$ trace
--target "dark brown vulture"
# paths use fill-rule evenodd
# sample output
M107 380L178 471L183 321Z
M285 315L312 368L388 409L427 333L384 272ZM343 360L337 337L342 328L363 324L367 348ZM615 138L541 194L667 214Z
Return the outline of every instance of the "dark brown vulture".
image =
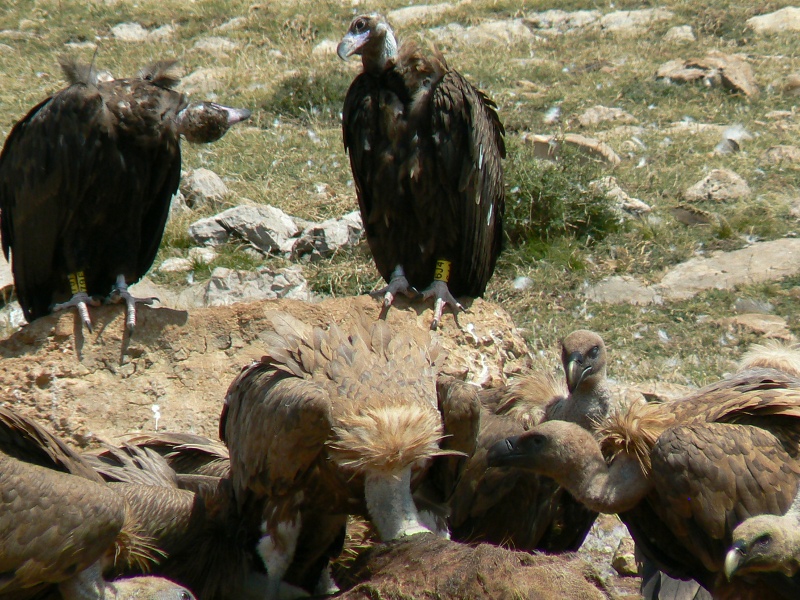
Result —
M119 599L186 600L194 598L188 590L165 580L135 578L110 582L103 580L103 571L116 561L145 564L154 560L157 554L130 515L125 499L108 486L79 456L45 430L5 408L0 409L0 599L22 600L56 593L65 600Z
M785 513L796 495L800 478L800 380L777 370L756 368L743 371L724 381L706 386L683 400L634 406L610 416L598 431L600 442L581 427L561 421L548 421L519 436L500 441L489 450L489 465L521 467L553 478L589 508L603 513L618 513L644 555L672 577L696 580L717 598L762 599L782 597L780 589L765 577L729 583L724 576L724 564L735 526L753 515Z
M406 42L400 47L388 22L379 14L356 16L338 47L338 54L343 60L354 54L362 56L363 72L355 78L346 95L343 111L344 144L349 156L366 237L377 268L389 285L376 294L383 294L387 308L399 292L414 296L419 288L425 298L435 297L433 328L437 327L445 304L461 309L456 296L482 296L493 272L503 237L504 187L501 159L505 157L504 130L496 112L496 105L447 64L439 51L427 56L413 43Z
M597 514L585 508L549 477L532 477L530 473L513 467L491 468L487 467L487 451L499 439L521 434L543 421L558 418L571 421L591 430L593 424L607 415L612 402L606 379L606 350L602 339L592 331L580 330L572 333L562 340L562 361L567 383L548 372L520 378L503 388L482 392L485 411L481 417L481 429L477 449L469 460L454 494L449 522L453 539L468 542L484 541L518 550L560 552L579 549Z
M290 586L313 592L320 581L325 582L328 560L341 551L348 514L368 517L383 541L437 529L436 506L417 507L411 493L436 457L448 460L471 444L459 437L477 434L477 424L460 425L458 416L468 420L478 417L477 394L441 392L437 399L437 371L446 354L425 330L411 329L393 333L382 319L369 325L364 314L345 326L331 325L327 331L310 327L281 312L271 316L276 332L266 335L266 356L243 369L229 388L220 422L220 436L229 448L234 492L242 514L259 514L263 522L259 551L267 567L272 598ZM466 408L458 406L459 399L472 404Z
M255 551L259 536L260 515L253 518L251 523L237 511L230 479L192 473L176 473L165 458L146 445L141 447L127 444L120 448L109 447L97 455L84 455L91 465L108 481L108 485L126 500L133 518L140 524L140 532L149 538L162 554L157 563L149 566L150 572L166 577L187 587L203 600L224 600L231 598L254 600L266 598L267 580L264 565ZM152 443L164 451L173 442L191 440L192 446L214 446L214 442L188 434L159 434L143 444ZM194 462L192 449L181 448L184 443L178 443L167 453L179 464L185 466ZM137 565L123 565L118 573L128 575L140 573ZM179 458L185 451L187 461Z
M12 128L0 155L0 226L4 255L11 258L17 297L28 322L57 310L75 305L86 327L92 329L87 304L96 304L95 296L127 304L127 329L135 327L135 302L151 303L152 299L136 299L129 294L126 286L139 280L153 264L168 216L171 198L178 189L181 169L180 135L194 143L211 142L220 138L232 124L249 117L250 112L208 103L189 103L184 95L172 89L179 81L169 72L174 62L160 62L142 70L134 79L99 78L94 68L64 57L61 62L69 86L38 104Z

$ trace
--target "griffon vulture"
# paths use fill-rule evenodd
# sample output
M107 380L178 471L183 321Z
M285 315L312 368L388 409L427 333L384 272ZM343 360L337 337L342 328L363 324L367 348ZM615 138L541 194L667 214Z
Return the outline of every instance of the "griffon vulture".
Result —
M589 430L609 412L612 400L606 379L606 350L602 339L594 332L579 329L562 340L562 361L567 383L549 373L520 378L503 388L481 392L486 411L482 415L478 448L468 461L453 498L449 522L453 539L470 542L483 541L504 545L517 550L559 552L579 549L597 514L576 501L550 478L533 477L524 470L515 468L488 468L487 451L498 439L521 434L543 421L557 418L574 422Z
M128 331L134 330L136 302L151 303L153 299L133 298L126 287L140 279L153 263L165 226L172 196L177 192L181 172L180 135L193 143L217 141L232 124L248 118L251 112L208 103L190 103L186 97L172 88L179 82L170 72L173 62L160 62L144 69L133 79L116 79L99 76L93 66L82 65L67 57L60 60L69 85L38 104L11 129L0 156L0 230L4 254L8 260L10 252L17 297L29 322L51 312L75 306L87 328L92 329L87 304L96 304L95 296L126 303Z
M157 553L131 516L124 497L114 491L77 455L50 433L6 408L0 408L0 574L0 598L20 600L56 592L66 600L120 599L187 600L194 598L189 591L171 582L150 577L106 582L102 572L116 561L145 564L155 560Z
M458 418L477 419L477 394L467 394L454 382L444 382L437 399L437 372L446 354L425 330L410 329L393 333L382 319L368 326L364 315L346 327L333 325L326 331L308 326L281 312L272 316L275 332L266 336L266 355L244 369L229 387L220 421L220 436L229 448L233 489L241 512L263 514L263 537L258 546L271 582L271 598L290 585L312 592L324 576L329 559L341 551L348 514L368 516L383 541L438 529L436 501L448 495L443 486L431 485L426 495L434 503L419 511L411 494L435 458L450 459L470 446L468 437L477 434L477 424L461 425ZM448 393L450 385L459 387L459 393ZM466 408L457 405L461 399L471 404Z
M607 513L619 513L643 554L672 577L696 580L718 598L762 599L780 597L780 592L765 578L729 584L724 576L724 563L734 527L752 515L785 513L797 493L800 476L800 380L779 371L768 369L751 369L704 388L682 400L659 404L633 405L626 411L610 415L599 429L600 442L580 426L562 421L548 421L521 435L498 442L489 451L489 465L516 466L553 478L589 509Z
M360 54L364 71L355 78L346 95L343 111L343 141L349 156L366 237L377 268L388 285L379 291L387 308L399 292L414 296L419 288L425 298L435 297L433 328L438 326L445 305L461 309L456 297L483 295L501 249L504 208L504 186L501 159L505 157L504 130L496 112L496 104L447 64L438 50L425 55L412 41L399 45L391 27L382 15L372 14L355 17L337 49L341 59Z

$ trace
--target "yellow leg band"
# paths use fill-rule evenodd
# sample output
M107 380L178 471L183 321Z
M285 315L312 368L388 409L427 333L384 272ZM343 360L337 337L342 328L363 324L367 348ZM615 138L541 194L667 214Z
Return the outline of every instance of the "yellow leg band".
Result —
M447 260L439 259L437 261L434 276L434 280L438 281L442 281L448 283L450 278L451 262Z
M78 272L69 274L69 280L71 291L73 295L82 292L86 292L85 277L83 271Z

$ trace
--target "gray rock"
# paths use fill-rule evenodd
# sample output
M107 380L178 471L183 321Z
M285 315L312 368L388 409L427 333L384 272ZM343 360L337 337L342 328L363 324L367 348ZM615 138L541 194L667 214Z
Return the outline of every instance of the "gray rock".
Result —
M740 285L774 281L800 274L800 238L785 238L766 242L760 242L736 251L716 253L709 257L693 258L670 269L658 284L648 286L635 278L627 276L617 276L606 279L589 288L585 293L588 299L599 302L616 303L629 302L636 305L688 299L701 292L713 289L728 290Z
M158 267L157 270L164 273L189 272L193 269L193 265L192 261L186 258L178 257L173 257L165 259Z
M429 30L433 39L439 42L452 43L460 42L470 44L505 46L511 44L526 42L533 42L537 39L530 29L526 27L522 19L489 21L476 26L466 27L453 23L446 26L434 28Z
M209 247L196 247L190 249L188 253L189 259L195 264L209 264L215 260L218 255L216 251Z
M684 25L680 26L676 26L669 29L664 36L663 40L666 42L679 44L686 43L690 43L696 41L696 38L690 25Z
M765 156L766 161L773 164L787 163L796 164L800 164L800 148L793 145L778 145L770 148L766 151Z
M199 69L182 78L180 86L182 90L188 94L209 94L218 90L222 89L227 85L230 69L225 67L216 67L214 68L205 68Z
M248 242L257 249L264 253L279 252L284 253L291 252L295 237L299 232L298 228L289 215L277 208L270 205L242 205L224 211L214 217L218 223L228 231L235 234Z
M286 298L309 301L311 297L306 281L299 266L293 266L288 268L274 271L267 267L263 267L257 271L240 271L219 267L212 272L211 278L205 286L204 302L205 306L225 306L240 302L244 302L268 299Z
M581 10L568 12L558 9L553 9L545 11L529 14L524 20L526 25L543 33L565 33L590 26L598 21L602 17L602 13L597 10Z
M596 190L600 191L613 201L616 209L623 217L639 216L651 212L652 208L644 202L636 198L629 196L618 184L617 180L611 176L607 176L590 183Z
M614 569L620 576L627 577L638 576L638 566L635 557L635 544L631 538L626 537L621 539L612 558L611 564Z
M312 224L305 228L299 238L295 241L292 251L293 256L298 257L310 254L312 260L332 255L336 250L342 247L352 246L357 244L363 232L360 214L357 210L339 219L330 219L318 224Z
M222 32L236 30L241 29L246 26L247 22L247 18L242 16L232 18L221 25L217 29Z
M677 82L688 82L701 80L708 86L716 86L721 85L735 93L740 93L752 97L759 95L759 89L752 69L745 57L734 55L728 55L718 51L711 51L703 59L679 60L671 60L659 67L655 77Z
M19 329L26 323L21 306L17 301L13 301L4 305L0 310L0 334L4 339L8 337L15 331Z
M223 227L214 217L208 217L197 221L191 224L188 230L189 235L195 243L206 246L215 246L223 244L227 242L230 236L230 232Z
M800 8L796 7L786 7L774 12L750 18L746 21L746 25L757 33L772 33L788 31L800 31Z
M752 194L750 187L744 179L734 172L726 169L714 169L704 178L692 186L684 192L684 197L687 202L711 201L724 202L749 198Z
M112 35L115 39L126 42L143 42L147 40L149 33L143 26L138 23L122 23L112 27L111 30Z
M774 306L770 302L757 300L752 298L737 298L733 307L736 313L741 314L751 313L764 314L771 314L774 310Z
M424 21L442 16L448 12L452 11L459 3L454 4L450 3L439 3L437 4L421 5L404 7L388 12L387 17L388 21L395 27L400 27Z
M239 48L239 44L232 41L226 38L213 36L198 40L193 47L196 50L204 51L213 54L225 54L234 51Z
M6 299L10 294L14 284L13 276L10 264L5 259L2 253L0 253L0 299Z
M602 122L613 121L623 123L633 123L637 121L634 116L619 108L613 108L597 105L585 111L585 112L577 118L581 126L586 127L595 126Z
M662 21L666 21L671 19L675 16L671 11L660 8L654 8L652 9L646 9L626 11L614 11L603 16L598 23L601 28L607 31L619 33L638 33L640 30Z
M174 195L171 200L170 209L170 213L169 217L170 219L174 217L191 211L186 202L186 200L182 193L178 190Z
M184 197L187 206L192 209L196 209L209 204L216 206L220 204L229 191L228 187L218 175L209 169L199 168L188 172L181 179L180 190Z
M147 41L162 41L167 40L171 38L175 35L177 29L174 25L168 24L157 28L149 32Z

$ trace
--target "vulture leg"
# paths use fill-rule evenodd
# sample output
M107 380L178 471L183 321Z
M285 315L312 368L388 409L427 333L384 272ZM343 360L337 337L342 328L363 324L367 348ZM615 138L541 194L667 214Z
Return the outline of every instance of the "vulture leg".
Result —
M418 296L418 291L409 285L404 272L402 265L398 265L392 273L389 284L385 287L370 294L376 297L384 297L383 305L385 309L391 306L397 294L402 293L410 297Z
M411 470L410 466L399 472L382 472L374 470L368 471L365 476L365 497L368 510L382 541L387 541L421 533L429 533L430 529L424 525L415 505L410 489L411 477Z
M92 325L87 305L98 306L99 302L89 296L85 291L81 291L74 294L70 300L64 303L54 304L52 311L56 312L67 309L75 306L83 323L90 333L92 330Z
M113 289L109 297L109 302L114 303L125 301L126 305L126 327L130 335L135 330L136 320L136 314L135 305L138 303L149 305L158 300L156 297L142 298L133 297L128 291L128 287L125 281L124 275L118 275Z
M463 311L464 307L460 304L450 292L446 282L443 280L435 279L431 285L422 292L423 298L427 299L432 297L435 298L433 320L431 324L431 329L437 329L441 321L445 305L450 305L454 312Z

